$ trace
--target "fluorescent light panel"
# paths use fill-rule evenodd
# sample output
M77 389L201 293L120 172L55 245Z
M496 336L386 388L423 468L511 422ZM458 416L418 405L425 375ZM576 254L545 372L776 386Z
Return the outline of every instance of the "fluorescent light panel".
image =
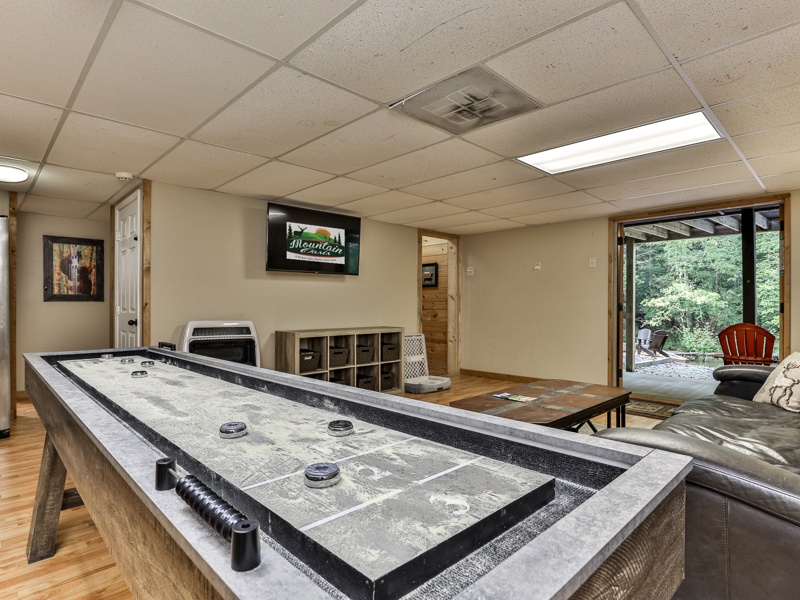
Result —
M641 126L521 157L519 160L550 174L556 174L671 149L687 146L722 138L702 111Z

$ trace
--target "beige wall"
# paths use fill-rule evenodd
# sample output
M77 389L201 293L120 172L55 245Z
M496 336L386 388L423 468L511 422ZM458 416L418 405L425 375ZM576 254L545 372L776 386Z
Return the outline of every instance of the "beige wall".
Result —
M6 191L0 191L0 215L9 215L9 193Z
M462 312L462 368L481 371L524 376L573 379L605 384L607 380L608 223L606 219L592 219L465 237L462 241L462 265L475 269L475 275L463 277ZM589 257L596 257L597 268L588 268ZM541 272L533 270L536 261L541 262Z
M156 345L160 341L178 342L182 326L189 320L210 319L249 319L254 321L259 337L263 368L274 368L274 331L279 330L386 325L404 327L408 333L415 333L417 322L417 233L415 229L362 219L360 276L346 276L265 272L266 202L153 182L152 189L151 344Z
M109 256L109 224L101 222L41 215L18 211L17 255L17 391L24 390L24 361L21 353L30 352L61 351L107 348L109 344L109 275L113 257ZM104 302L43 302L43 235L100 239L104 240L105 254L105 277Z

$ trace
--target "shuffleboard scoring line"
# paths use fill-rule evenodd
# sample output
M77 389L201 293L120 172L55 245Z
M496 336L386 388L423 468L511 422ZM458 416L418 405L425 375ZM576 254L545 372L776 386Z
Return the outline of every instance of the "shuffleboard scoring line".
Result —
M366 451L358 454L354 454L337 460L336 463L344 462L380 451L393 446L406 443L418 439L414 437L411 437L398 441L375 448ZM239 488L243 491L246 491L294 476L304 474L305 468L303 469L260 482Z
M481 456L450 468L423 479L412 482L408 487L390 491L382 495L369 500L359 505L354 506L338 513L329 516L299 528L299 532L305 532L362 509L397 495L412 488L470 465L486 458Z

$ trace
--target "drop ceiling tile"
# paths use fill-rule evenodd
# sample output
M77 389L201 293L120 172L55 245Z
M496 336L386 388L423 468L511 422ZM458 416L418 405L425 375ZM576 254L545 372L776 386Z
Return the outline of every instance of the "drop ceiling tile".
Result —
M48 157L48 162L63 166L109 173L125 171L137 174L181 140L177 137L82 114L71 112L67 117Z
M607 204L611 204L626 212L631 212L643 210L648 210L653 208L679 206L688 204L750 196L761 194L764 192L754 178L749 180L718 184L641 197L628 198L615 201Z
M0 36L3 40L3 56L0 62L0 80L4 92L33 100L65 106L76 84L112 3L112 0L76 0L65 2L24 2L6 1L2 3L0 23Z
M542 173L515 161L506 160L481 167L406 187L403 191L434 200L441 200L510 185L542 177Z
M101 203L106 201L123 187L127 183L117 179L114 175L67 168L46 164L41 170L32 191L34 195L55 198L63 198L85 202Z
M280 198L297 191L315 185L332 178L333 175L277 161L272 161L251 171L216 189L216 191L242 196L265 199L273 199Z
M622 212L620 209L608 203L599 203L597 204L568 208L547 212L518 217L513 220L523 223L532 225L553 223L586 219L614 215Z
M800 18L800 4L795 0L761 0L757 2L722 0L707 0L700 2L693 0L671 0L666 3L662 0L636 0L645 15L679 60L684 60L783 26Z
M631 181L590 189L590 193L605 201L615 201L627 198L637 197L702 187L721 183L747 180L752 179L752 175L745 165L741 161L725 165Z
M800 172L800 151L777 154L770 156L754 159L749 161L756 172L761 178L774 175L779 175L785 173Z
M438 231L455 235L470 235L515 229L525 227L524 224L519 223L502 219L499 219L487 222L479 223L442 228Z
M187 140L143 173L143 177L167 183L203 189L214 189L264 163L264 158Z
M355 2L355 0L326 0L323 4L316 0L238 0L233 7L229 2L186 2L182 0L143 0L143 2L204 28L276 57L283 58L331 20Z
M353 173L350 176L356 179L388 188L399 188L500 161L501 157L459 139L453 139L398 157Z
M439 217L431 219L426 219L409 223L409 226L425 229L435 230L439 230L446 227L452 227L482 223L487 223L498 220L494 217L476 212L470 211L448 216Z
M692 146L588 168L557 175L559 180L577 188L592 188L619 183L636 179L640 179L730 163L740 160L739 156L727 140L719 140Z
M8 96L0 95L0 156L14 157L26 160L38 161L42 159L62 114L62 109L52 107Z
M487 62L489 67L543 104L552 104L633 78L669 65L669 61L627 5L622 1L514 49Z
M430 202L430 203L418 206L385 213L371 217L371 219L389 223L400 224L406 224L418 221L438 218L467 212L466 210L448 205L441 202Z
M193 139L263 156L272 157L278 156L311 140L330 132L340 126L366 114L375 109L377 105L339 88L292 69L283 67L277 70L237 100L194 134Z
M800 86L793 86L772 92L753 96L740 100L715 106L712 109L728 132L732 136L755 132L800 122L800 102L796 101L800 93Z
M575 192L535 199L517 203L483 209L481 212L498 217L515 219L523 216L562 209L584 206L600 203L598 199L584 192L577 191Z
M343 174L363 168L442 141L450 137L446 133L386 109L383 109L356 121L287 154L281 159L297 164L339 174Z
M528 200L567 193L575 189L549 176L545 176L535 180L449 199L445 203L469 209L483 209L515 203Z
M790 173L786 173L779 175L771 176L762 178L763 183L766 185L768 192L774 193L800 189L800 171Z
M556 105L548 107L477 130L461 137L507 157L517 157L538 151L686 113L701 108L699 102L673 69L667 69L657 73L633 80Z
M391 190L383 193L343 204L337 205L337 210L342 210L349 213L364 217L369 217L376 215L414 207L430 203L426 199L395 190Z
M747 158L755 158L773 154L800 150L800 123L795 124L735 137L734 141Z
M386 102L400 99L420 88L468 67L488 56L602 4L602 0L570 0L559 2L530 2L526 0L506 0L488 3L480 0L442 0L435 2L416 0L401 2L394 0L373 0L362 5L292 58L291 62L311 72L375 99Z
M25 212L82 219L87 217L91 213L98 208L98 204L93 202L86 202L70 199L27 194L19 210Z
M184 135L199 125L269 69L275 62L250 51L140 6L125 2L121 7L74 103L74 108L79 111L165 132Z
M86 216L85 219L95 221L109 223L111 222L111 211L109 205L104 204L102 205L96 205L95 209Z
M684 68L707 102L712 105L749 96L758 93L770 92L788 86L800 83L800 71L797 67L797 58L800 53L800 24L783 29L683 64Z
M331 180L301 191L291 194L291 199L324 206L333 206L357 200L385 192L386 188L369 184L343 177L338 177Z

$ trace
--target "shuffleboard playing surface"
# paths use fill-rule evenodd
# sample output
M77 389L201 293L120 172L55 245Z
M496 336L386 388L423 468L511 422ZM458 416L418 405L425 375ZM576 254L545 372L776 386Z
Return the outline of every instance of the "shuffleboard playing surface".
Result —
M470 536L486 541L553 498L553 477L352 418L354 434L336 438L327 433L328 422L342 418L334 412L317 408L157 361L151 366L141 366L146 357L136 356L133 363L122 363L119 356L109 359L98 358L62 361L60 367L216 473L335 556L368 581L369 596L388 597L401 588L391 582L393 575L407 577L403 567L420 563L422 557L445 556L451 563L475 547L463 540ZM311 489L304 484L304 469L317 462L335 462L341 470L341 483L325 489ZM247 423L247 436L227 439L219 436L219 425L235 420ZM132 371L147 371L147 377L132 378Z

